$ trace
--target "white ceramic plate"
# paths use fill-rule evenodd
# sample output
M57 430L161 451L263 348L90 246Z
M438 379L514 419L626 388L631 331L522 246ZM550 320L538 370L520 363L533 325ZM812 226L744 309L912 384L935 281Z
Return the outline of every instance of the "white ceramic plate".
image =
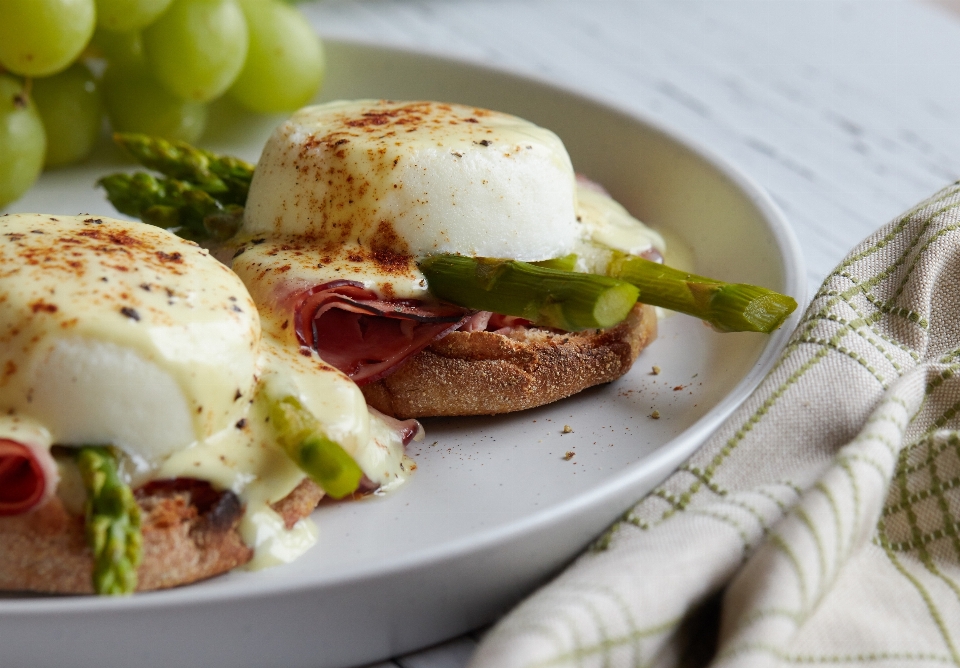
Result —
M569 562L600 531L687 458L753 388L772 365L797 316L772 337L752 334L719 335L684 315L664 320L659 339L642 353L633 371L619 381L543 408L495 418L426 420L427 440L411 449L420 469L406 486L386 497L322 507L314 516L320 528L320 544L294 564L256 573L238 572L197 585L123 599L11 597L0 599L0 665L94 666L331 667L357 665L406 652L487 624ZM758 187L720 159L670 134L653 122L617 111L571 93L511 74L439 58L360 45L329 42L329 72L323 99L373 97L457 101L515 113L556 131L566 143L577 170L598 181L642 220L679 236L693 249L698 273L773 287L804 301L804 274L797 244L782 215ZM117 153L105 148L86 166L47 174L11 211L112 214L93 181L121 165ZM206 145L254 160L276 119L231 118L230 109L219 110ZM663 369L659 376L649 374L653 364Z

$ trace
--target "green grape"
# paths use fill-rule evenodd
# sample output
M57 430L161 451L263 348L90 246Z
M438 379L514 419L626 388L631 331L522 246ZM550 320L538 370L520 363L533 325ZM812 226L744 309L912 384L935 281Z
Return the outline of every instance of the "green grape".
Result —
M206 125L207 113L206 105L193 101L181 99L170 93L156 82L145 67L111 65L107 68L102 81L103 97L113 129L120 132L135 132L194 143L201 135Z
M140 30L155 21L167 8L172 0L96 0L97 25L101 28L112 31L123 31Z
M68 67L77 57L88 43L93 32L95 21L94 0L1 0L0 5L0 65L13 73L30 77L51 75Z
M80 161L89 155L100 133L103 109L99 91L95 80L89 69L81 63L76 63L68 69L54 76L33 80L32 96L43 123L47 141L45 167L57 167Z
M233 82L242 69L248 46L247 26L241 9L234 0L175 0L169 9L143 32L144 46L147 61L155 77L171 92L185 99L206 102L220 96Z
M294 110L308 103L320 86L325 68L324 56L320 40L302 14L295 8L275 0L241 0L249 31L249 49L244 68L228 93L250 110L263 113L273 113Z
M0 74L0 157L0 208L17 199L27 191L40 174L43 164L46 140L40 117L20 82L12 76Z
M119 32L99 29L94 33L91 44L96 50L112 64L131 65L143 64L144 60L141 33L137 31Z

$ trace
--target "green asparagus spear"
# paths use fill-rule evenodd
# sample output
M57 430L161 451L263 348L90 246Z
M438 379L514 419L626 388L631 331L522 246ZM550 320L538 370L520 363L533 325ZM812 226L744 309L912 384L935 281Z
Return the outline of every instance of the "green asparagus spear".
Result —
M87 541L94 555L93 588L100 595L121 595L133 593L137 585L137 568L140 562L142 550L140 524L140 512L130 487L121 481L118 475L116 459L110 448L98 446L87 446L77 449L76 458L87 492L87 499L85 512Z
M534 262L530 263L536 266L567 271L574 271L577 261L577 254L570 254L563 257Z
M244 206L255 166L237 158L218 155L179 141L168 141L160 138L131 133L115 133L114 140L142 164L148 168L159 172L170 178L188 182L195 187L212 195L222 204Z
M777 329L798 305L793 298L761 287L745 284L731 284L691 274L635 256L616 254L606 271L609 276L626 281L639 288L639 301L688 314L703 320L722 332L749 331L769 333Z
M170 177L159 180L144 174L113 175L99 181L118 210L162 227L179 227L181 236L226 240L238 230L254 167L236 158L219 156L189 145L136 134L116 134L115 139L145 165ZM626 316L624 288L596 282L599 277L574 272L575 255L530 264L454 256L437 256L421 262L436 296L468 307L523 317L543 325L570 330L609 326ZM753 331L769 333L779 327L797 305L791 297L752 285L726 283L676 270L635 256L615 253L606 273L640 289L640 301L701 318L720 331ZM554 270L557 274L536 273Z
M469 308L522 317L541 325L571 331L593 328L607 328L623 320L637 300L638 290L628 283L602 276L551 269L517 261L484 259L450 255L436 255L420 261L420 268L427 280L430 293L439 298Z
M316 418L294 397L290 395L277 398L267 394L268 413L274 428L278 442L296 464L331 497L338 499L355 492L363 475L359 466L341 446L324 435Z
M178 228L177 233L184 237L199 240L210 238L222 241L232 236L240 228L244 208L235 204L224 205L208 193L189 183L171 178L158 178L146 173L139 172L131 175L120 173L109 175L99 180L98 184L106 190L108 198L117 210L125 214L139 218L147 223L166 228Z

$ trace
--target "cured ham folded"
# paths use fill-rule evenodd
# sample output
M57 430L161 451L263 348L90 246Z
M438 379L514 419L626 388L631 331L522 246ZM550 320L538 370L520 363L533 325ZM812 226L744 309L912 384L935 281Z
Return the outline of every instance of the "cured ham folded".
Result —
M336 280L319 285L300 294L294 303L294 325L299 344L316 350L322 359L346 374L359 385L375 381L387 375L405 360L469 320L472 314L464 309L448 304L430 304L417 300L382 299L359 283L347 280Z
M393 372L407 360L434 342L454 331L490 331L502 333L516 327L530 326L530 320L483 311L470 311L447 303L431 303L415 299L383 299L357 281L334 280L301 292L293 298L294 328L299 343L316 351L323 360L346 374L360 386L380 380Z
M8 439L0 439L0 516L17 515L31 510L39 506L54 494L59 478L56 464L47 447L33 447Z

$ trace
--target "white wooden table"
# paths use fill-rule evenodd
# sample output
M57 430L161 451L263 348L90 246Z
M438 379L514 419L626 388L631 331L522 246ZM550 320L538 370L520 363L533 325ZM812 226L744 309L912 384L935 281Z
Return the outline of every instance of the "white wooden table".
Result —
M960 21L942 8L904 0L714 0L705 2L622 0L329 0L303 7L326 36L421 49L521 71L585 93L623 108L651 115L735 162L769 191L793 224L806 258L811 292L854 244L898 213L960 176ZM466 664L478 636L466 636L436 648L381 664L376 668L460 668ZM960 5L960 0L941 0L943 5Z

